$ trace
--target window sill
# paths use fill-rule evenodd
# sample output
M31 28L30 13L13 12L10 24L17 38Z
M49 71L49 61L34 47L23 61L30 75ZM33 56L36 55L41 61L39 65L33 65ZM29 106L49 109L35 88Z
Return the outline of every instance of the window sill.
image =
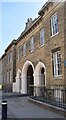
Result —
M58 31L57 33L49 37L52 38L60 33Z
M62 79L62 75L58 76L52 78L54 79Z

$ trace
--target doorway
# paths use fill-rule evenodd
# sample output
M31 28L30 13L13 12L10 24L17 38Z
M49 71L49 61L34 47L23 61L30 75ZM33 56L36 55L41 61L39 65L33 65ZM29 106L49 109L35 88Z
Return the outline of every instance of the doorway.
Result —
M29 95L33 95L34 91L34 80L33 73L33 69L31 65L29 65L27 71L27 94Z

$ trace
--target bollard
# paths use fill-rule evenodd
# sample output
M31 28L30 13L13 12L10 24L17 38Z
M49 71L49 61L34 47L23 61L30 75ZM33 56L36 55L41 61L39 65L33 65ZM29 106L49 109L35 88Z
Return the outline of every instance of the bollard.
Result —
M7 102L8 101L4 100L2 102L2 119L6 119L7 117Z

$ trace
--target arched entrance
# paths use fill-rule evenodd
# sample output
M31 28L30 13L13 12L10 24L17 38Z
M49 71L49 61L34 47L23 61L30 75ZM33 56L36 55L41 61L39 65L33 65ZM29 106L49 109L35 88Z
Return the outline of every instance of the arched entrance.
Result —
M29 95L33 95L34 89L34 80L33 73L33 69L31 65L29 65L27 71L27 94Z
M21 80L22 78L22 88L21 92L22 94L26 94L33 95L33 87L32 87L34 84L33 74L34 72L34 67L32 63L33 62L31 62L27 60L24 64L23 66Z
M44 95L44 91L46 84L46 70L45 66L42 62L38 62L38 63L35 68L34 76L36 89L35 92L37 92L33 94L35 95L36 93L37 96Z

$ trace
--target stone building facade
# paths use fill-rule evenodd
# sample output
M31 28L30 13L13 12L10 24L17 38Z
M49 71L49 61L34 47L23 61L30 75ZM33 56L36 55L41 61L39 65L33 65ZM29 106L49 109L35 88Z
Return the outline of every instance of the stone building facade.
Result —
M15 80L16 72L16 61L15 63L16 59L16 51L15 44L16 40L13 40L6 49L5 52L2 57L2 77L3 91L6 92L11 92L12 90L12 84Z
M25 29L21 34L14 44L13 44L6 49L4 58L6 57L7 60L7 55L12 48L14 56L12 59L13 61L11 65L10 64L5 68L7 68L6 72L9 69L11 69L10 66L12 67L12 77L14 74L14 76L11 82L12 82L12 91L15 92L20 92L23 94L37 95L38 97L41 93L40 88L50 88L54 90L54 95L55 99L58 95L61 99L62 95L62 90L65 89L66 89L66 52L65 54L66 48L66 11L65 13L66 7L66 2L63 3L59 2L47 2L41 9L38 13L39 17L34 20L33 21L30 17L27 21ZM58 85L60 88L60 90L55 89ZM14 77L15 77L15 81L13 82ZM35 92L35 87L37 88ZM16 76L15 74L14 72L16 72ZM14 53L15 51L15 55ZM16 65L14 64L16 63ZM3 60L3 57L2 58ZM15 68L14 66L15 65Z
M0 59L0 85L2 85L2 59Z

